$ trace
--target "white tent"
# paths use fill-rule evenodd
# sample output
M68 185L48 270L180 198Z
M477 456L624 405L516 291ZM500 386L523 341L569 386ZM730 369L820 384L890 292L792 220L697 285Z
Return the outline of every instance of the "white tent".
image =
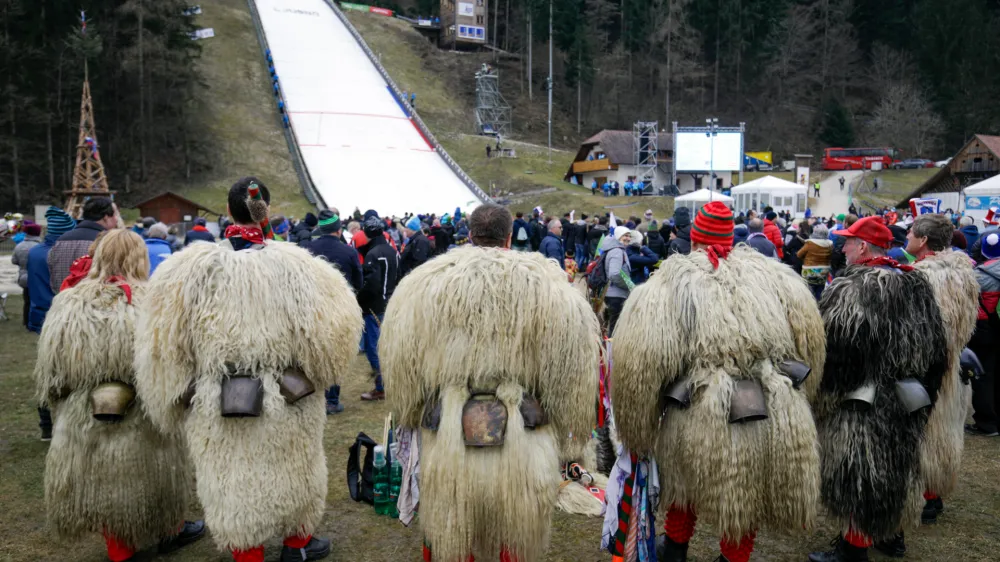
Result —
M1000 207L1000 175L997 175L975 184L964 189L965 213L973 217L977 222L985 219L986 214L991 207Z
M804 215L807 203L807 187L769 175L732 188L731 193L735 199L735 208L737 212L745 212L752 209L759 212L766 207L770 206L774 208L775 212L788 211L794 216Z
M707 189L700 189L675 198L675 209L678 207L688 207L693 217L696 211L710 201L719 201L725 203L729 208L733 206L733 198Z

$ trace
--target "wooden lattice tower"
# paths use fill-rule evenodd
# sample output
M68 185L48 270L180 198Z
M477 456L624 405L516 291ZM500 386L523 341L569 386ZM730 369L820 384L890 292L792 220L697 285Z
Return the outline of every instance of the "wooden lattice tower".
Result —
M84 203L90 198L96 196L110 197L112 193L108 188L107 179L100 155L97 139L87 67L85 62L85 74L81 104L81 115L76 160L71 189L65 192L68 197L64 209L69 214L77 219L81 218Z

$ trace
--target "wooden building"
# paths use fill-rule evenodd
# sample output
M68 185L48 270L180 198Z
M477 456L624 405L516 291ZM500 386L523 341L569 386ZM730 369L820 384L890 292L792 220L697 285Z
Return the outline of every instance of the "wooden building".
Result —
M634 134L632 131L618 130L602 130L582 143L572 163L564 176L565 181L575 180L577 184L589 188L595 179L600 187L606 181L618 181L622 186L628 179L635 179L638 173L635 163L636 158ZM669 185L673 152L672 134L659 132L657 142L657 163L653 185L655 189Z
M171 191L167 191L136 204L133 208L138 209L142 217L151 217L167 225L190 221L197 216L213 216L217 219L221 214L177 194Z
M959 150L950 162L904 199L898 202L896 206L905 208L911 198L922 197L933 197L938 194L957 193L971 185L1000 174L1000 136L977 135L972 137L963 148Z

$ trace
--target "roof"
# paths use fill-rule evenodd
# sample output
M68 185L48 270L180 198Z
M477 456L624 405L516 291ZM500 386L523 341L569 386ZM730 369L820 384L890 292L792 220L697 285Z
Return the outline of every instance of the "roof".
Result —
M708 189L702 188L680 196L676 197L674 201L681 202L697 202L720 201L726 203L733 203L733 198L720 193L712 191Z
M189 205L213 215L221 216L221 214L198 203L190 200L172 191L165 191L144 200L133 205L132 208L139 208L158 199L169 197Z
M944 180L952 176L952 164L958 165L954 156L949 164L941 168L930 178L911 192L908 196L897 203L897 207L905 207L908 203L910 199L919 197L933 188L937 186ZM976 134L959 150L955 154L956 157L969 148L972 143L977 141L984 147L1000 160L1000 136L982 135Z
M593 146L599 144L606 155L607 160L613 165L633 165L635 160L634 132L626 130L611 130L605 129L583 141L573 162L580 162L585 160ZM673 134L662 132L658 134L657 145L658 151L673 151ZM569 179L573 172L572 162L565 178Z
M783 189L800 191L805 194L806 186L769 175L736 186L731 189L731 193L742 193L755 192L759 190L766 190Z

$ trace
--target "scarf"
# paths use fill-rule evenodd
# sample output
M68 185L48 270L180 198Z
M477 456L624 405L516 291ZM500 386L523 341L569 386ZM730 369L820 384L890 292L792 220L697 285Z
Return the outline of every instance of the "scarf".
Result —
M914 270L913 266L901 264L895 260L886 256L881 256L879 257L869 258L861 261L856 265L861 265L873 267L886 266L891 267L904 272L909 272Z
M239 237L252 244L265 244L263 232L258 226L247 226L231 225L226 228L224 235L225 238Z

